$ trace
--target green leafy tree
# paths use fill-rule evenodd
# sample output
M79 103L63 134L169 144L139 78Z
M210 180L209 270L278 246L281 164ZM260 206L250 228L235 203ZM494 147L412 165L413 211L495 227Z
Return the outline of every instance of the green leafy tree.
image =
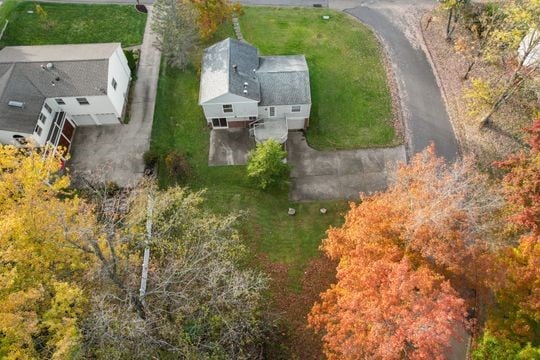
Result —
M248 177L260 188L264 190L273 187L284 185L287 181L290 171L290 166L286 163L287 153L277 141L271 139L259 144L258 144L255 150L250 152L248 156L247 173Z
M487 329L483 334L472 354L472 360L540 360L540 348L532 346L529 342L524 348L519 343L511 341L502 337L499 337L493 334Z

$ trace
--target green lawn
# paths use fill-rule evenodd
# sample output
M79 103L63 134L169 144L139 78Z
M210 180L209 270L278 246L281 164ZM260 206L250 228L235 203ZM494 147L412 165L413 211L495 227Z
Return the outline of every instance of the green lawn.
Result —
M10 13L8 14L9 24L3 38L0 42L0 46L17 45L63 44L108 42L121 42L123 46L127 46L141 44L146 20L146 14L138 13L133 6L123 5L63 4L24 2L16 3L10 0L9 6ZM40 16L36 11L36 4L40 5L45 11L47 16Z
M291 286L298 291L301 278L308 262L318 254L318 247L329 225L340 225L343 214L347 207L344 201L301 203L289 203L286 191L278 191L271 193L262 192L247 182L244 166L208 167L209 132L201 108L197 105L199 88L199 76L196 66L183 71L175 70L162 66L152 134L152 148L162 155L173 149L181 151L188 155L193 169L193 173L186 185L193 189L208 189L205 198L210 209L222 213L234 211L243 213L240 231L243 236L254 249L267 255L271 261L282 263L288 265ZM212 41L217 41L232 35L232 25L225 25ZM160 171L160 182L163 187L172 183L165 171ZM287 216L288 207L293 207L298 211L295 216ZM323 206L329 209L327 215L321 215L318 210ZM161 163L160 170L165 167Z
M305 54L309 65L312 97L312 106L310 126L307 132L307 139L311 146L320 149L348 149L392 145L400 142L393 126L391 99L377 41L371 31L345 14L326 9L308 9L247 7L240 20L242 32L247 41L258 47L262 55L276 55ZM323 20L322 15L330 15L330 20Z

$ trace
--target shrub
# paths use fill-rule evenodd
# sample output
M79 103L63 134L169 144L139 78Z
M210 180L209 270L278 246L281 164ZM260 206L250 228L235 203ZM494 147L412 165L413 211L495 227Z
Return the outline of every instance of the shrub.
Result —
M175 178L178 180L182 180L188 177L191 173L191 169L186 154L173 150L168 153L165 158L165 165L168 172L170 176Z
M159 159L159 156L157 152L153 150L147 150L143 155L143 160L146 168L153 168L157 163Z
M112 196L111 197L118 193L121 189L119 185L116 182L112 181L108 181L105 185L105 190L108 196Z
M281 144L272 139L260 144L258 144L255 150L251 151L248 156L247 175L255 184L258 188L265 190L272 187L278 187L286 184L290 173L290 167L285 161L287 154L287 152L282 149Z
M138 56L138 52L134 50L124 50L124 53L128 62L128 65L133 75L136 73L137 68Z

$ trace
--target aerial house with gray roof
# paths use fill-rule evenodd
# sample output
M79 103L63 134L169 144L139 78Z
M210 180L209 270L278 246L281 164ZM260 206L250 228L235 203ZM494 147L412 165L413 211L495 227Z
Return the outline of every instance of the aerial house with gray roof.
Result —
M288 130L301 130L307 128L309 121L311 102L309 74L307 63L304 55L278 56L259 56L258 50L252 45L229 38L211 46L204 51L200 84L199 103L202 107L209 126L214 129L249 128L258 143L272 138L283 144L287 139Z
M59 145L69 150L76 128L80 126L88 126L120 124L125 111L127 96L131 73L120 43L98 44L27 46L4 47L0 52L0 142L6 144L25 143L28 138L33 139L38 146L51 145L55 150Z

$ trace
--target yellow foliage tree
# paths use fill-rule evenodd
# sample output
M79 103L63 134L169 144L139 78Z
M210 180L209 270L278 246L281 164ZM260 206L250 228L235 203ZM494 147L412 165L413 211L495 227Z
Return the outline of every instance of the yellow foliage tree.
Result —
M81 229L92 228L94 219L91 209L78 198L66 190L69 184L69 177L60 174L61 160L57 154L47 156L34 149L21 149L10 146L1 146L0 151L0 256L0 358L68 358L78 346L79 334L77 323L85 304L85 297L79 281L83 273L90 266L90 259L76 246L86 234Z

